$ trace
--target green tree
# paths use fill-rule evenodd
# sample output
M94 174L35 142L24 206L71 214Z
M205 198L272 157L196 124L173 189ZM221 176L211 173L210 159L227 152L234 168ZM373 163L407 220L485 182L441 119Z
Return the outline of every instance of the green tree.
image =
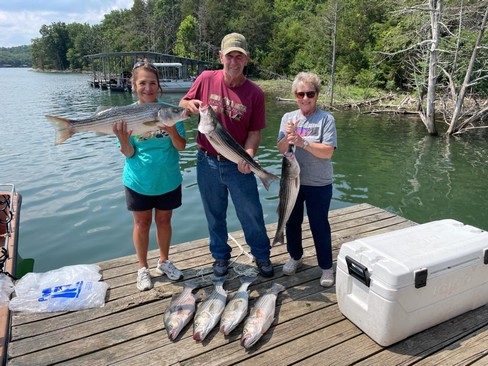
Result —
M31 46L23 45L24 46L10 47L8 48L4 47L0 47L0 67L8 65L9 66L19 67L26 66L32 66Z
M45 56L48 58L44 60L49 68L60 70L65 70L69 68L69 63L67 57L67 51L72 45L67 25L63 22L56 22L58 23L53 23L49 26L43 25L40 30L41 37L41 41L46 52Z
M378 23L384 23L387 19L394 2L387 0L370 1L356 0L341 0L340 5L341 11L338 24L337 33L337 72L339 77L343 83L354 83L356 80L356 76L360 74L363 69L372 69L376 68L374 60L375 55L372 51L375 47L377 41L372 30Z
M289 65L295 58L301 47L301 43L306 35L306 32L301 22L290 17L285 19L277 25L277 27L274 31L269 46L270 51L267 56L263 59L263 66L269 70L277 74L288 75L290 74Z
M41 38L36 38L32 40L31 48L32 46L33 67L37 69L44 70L46 66L46 61L45 61L48 57L47 50L44 43Z
M99 24L92 26L85 23L81 28L74 39L73 56L74 57L83 59L77 61L82 63L83 67L87 67L88 60L84 56L92 54L100 53L103 48L103 35L102 26Z
M152 16L155 18L156 42L156 49L162 53L171 53L177 41L177 32L180 26L182 17L180 9L180 1L174 0L157 0L155 4Z
M140 40L133 34L133 30L130 21L130 10L114 10L105 15L101 25L101 29L103 32L103 43L102 48L98 51L103 52L119 52L139 49Z
M260 63L260 61L268 51L268 42L272 35L272 27L269 26L274 23L273 6L273 1L267 0L243 0L235 3L235 16L228 21L229 27L229 31L241 33L245 36L248 41L253 63Z
M194 58L198 58L198 43L199 39L198 34L198 22L196 18L190 15L184 19L179 28L177 33L177 37L176 44L173 50L174 54L181 57Z

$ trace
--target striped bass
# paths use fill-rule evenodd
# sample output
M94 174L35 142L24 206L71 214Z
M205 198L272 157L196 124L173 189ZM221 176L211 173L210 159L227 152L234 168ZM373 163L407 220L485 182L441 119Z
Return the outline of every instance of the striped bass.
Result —
M245 322L242 336L240 344L247 349L254 345L269 328L275 319L275 306L277 297L279 293L285 290L284 286L277 283L273 283L272 287L264 294L260 297L258 299Z
M171 106L159 103L145 103L141 104L133 104L125 106L119 106L99 111L87 118L78 120L49 115L45 116L54 123L57 129L56 134L56 144L62 143L76 133L81 132L95 132L99 134L114 134L112 125L116 122L123 120L127 123L127 129L133 131L133 135L142 135L145 133L158 130L158 126L165 126L169 127L174 125L179 121L185 120L189 117L184 108Z
M200 297L191 292L197 287L197 283L192 281L185 282L185 286L180 294L173 297L169 306L164 313L164 325L170 340L174 341L181 331L194 316L196 305L195 307L196 300Z
M199 307L196 312L193 327L193 339L198 342L202 342L205 338L216 325L219 321L226 304L227 292L223 289L223 285L225 278L220 277L214 280L214 289L211 295Z
M200 107L200 121L198 125L198 130L205 135L216 151L227 159L237 164L243 159L249 166L252 172L258 176L267 190L273 180L278 180L278 177L262 168L232 136L228 132L224 127L213 109L209 105Z
M256 280L256 277L240 277L241 284L239 288L232 298L228 303L225 308L221 318L220 325L220 330L223 334L227 335L238 326L247 314L248 310L249 294L248 288L250 284Z
M278 242L282 244L284 243L284 235L286 224L294 207L300 188L300 168L292 149L284 154L282 162L282 169L280 181L279 200L279 204L277 209L278 219L278 224L272 245Z

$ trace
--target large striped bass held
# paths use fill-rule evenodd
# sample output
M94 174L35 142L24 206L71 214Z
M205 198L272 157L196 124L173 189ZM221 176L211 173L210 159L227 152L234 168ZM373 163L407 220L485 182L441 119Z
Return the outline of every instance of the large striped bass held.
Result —
M179 121L185 120L189 117L184 108L157 103L143 103L141 104L133 104L125 106L119 106L113 107L99 111L87 118L76 120L57 116L47 115L46 117L52 121L56 127L56 144L62 143L76 133L81 132L95 132L99 134L114 134L112 127L114 122L124 120L127 124L127 129L133 131L133 135L142 135L149 132L158 130L158 126L165 126L169 127L174 125Z
M249 166L252 172L258 176L267 190L273 180L279 180L279 177L267 171L260 166L247 152L229 133L224 127L213 109L208 105L199 107L200 119L198 126L199 132L203 133L216 151L227 159L237 164L243 159Z
M282 169L280 181L279 202L277 210L278 218L278 224L272 245L278 242L282 244L284 243L284 235L286 224L294 207L300 188L300 167L297 161L293 150L284 153L282 164Z
M196 300L200 297L191 292L197 287L197 283L193 281L187 281L181 293L173 297L169 306L164 313L164 324L169 339L174 341L182 330L194 316L196 307Z
M277 283L273 283L272 287L264 294L258 298L257 302L254 305L249 316L245 321L243 333L241 339L240 344L247 349L254 345L269 328L275 319L275 310L276 300L279 293L285 290L284 286Z
M202 342L219 321L226 304L227 296L227 291L222 287L225 280L222 276L214 279L214 289L210 296L198 307L193 324L193 339L198 342Z
M249 294L248 288L250 284L256 280L256 277L249 277L245 276L240 278L241 284L239 288L228 303L225 308L223 313L221 317L220 326L220 331L225 335L227 335L238 326L247 314L248 310Z

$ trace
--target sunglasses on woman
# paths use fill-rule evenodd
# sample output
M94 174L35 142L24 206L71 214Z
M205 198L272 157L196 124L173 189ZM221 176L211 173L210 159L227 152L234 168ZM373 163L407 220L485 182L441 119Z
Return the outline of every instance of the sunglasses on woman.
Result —
M135 63L132 70L134 70L142 66L146 65L150 68L156 71L157 71L157 68L151 63L142 61L140 62Z
M316 91L310 91L306 92L298 92L297 91L296 96L298 99L302 99L306 96L305 95L310 99L314 98L316 95Z

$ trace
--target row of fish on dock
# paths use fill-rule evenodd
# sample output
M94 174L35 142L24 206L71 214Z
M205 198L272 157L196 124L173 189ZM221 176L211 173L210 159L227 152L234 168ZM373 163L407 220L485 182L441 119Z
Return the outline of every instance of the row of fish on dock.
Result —
M272 181L280 179L279 204L277 210L279 221L272 245L278 242L283 244L285 227L295 203L300 184L300 168L295 158L293 148L283 155L281 178L267 171L246 152L242 146L237 143L224 127L213 109L209 105L200 107L200 119L197 130L205 135L216 151L227 159L236 163L242 160L247 162L252 172L258 176L267 191ZM76 133L90 131L99 134L113 134L112 124L121 120L126 121L128 130L132 130L134 135L141 135L156 130L161 126L173 126L179 121L186 120L189 116L184 108L158 103L145 103L125 106L106 108L101 108L92 116L79 120L49 115L45 116L56 125L56 143L60 144Z
M169 339L174 341L187 324L193 319L193 339L201 343L220 321L219 328L220 332L227 336L247 317L244 323L240 344L247 349L254 345L270 327L275 318L276 301L279 293L285 290L284 286L274 282L271 287L255 301L254 305L248 316L249 296L248 287L257 277L240 277L241 285L227 303L228 292L223 288L225 277L215 277L214 282L214 288L211 294L197 307L196 302L201 298L192 292L198 286L196 282L192 281L185 282L185 286L181 293L173 297L169 306L164 313L164 323Z

